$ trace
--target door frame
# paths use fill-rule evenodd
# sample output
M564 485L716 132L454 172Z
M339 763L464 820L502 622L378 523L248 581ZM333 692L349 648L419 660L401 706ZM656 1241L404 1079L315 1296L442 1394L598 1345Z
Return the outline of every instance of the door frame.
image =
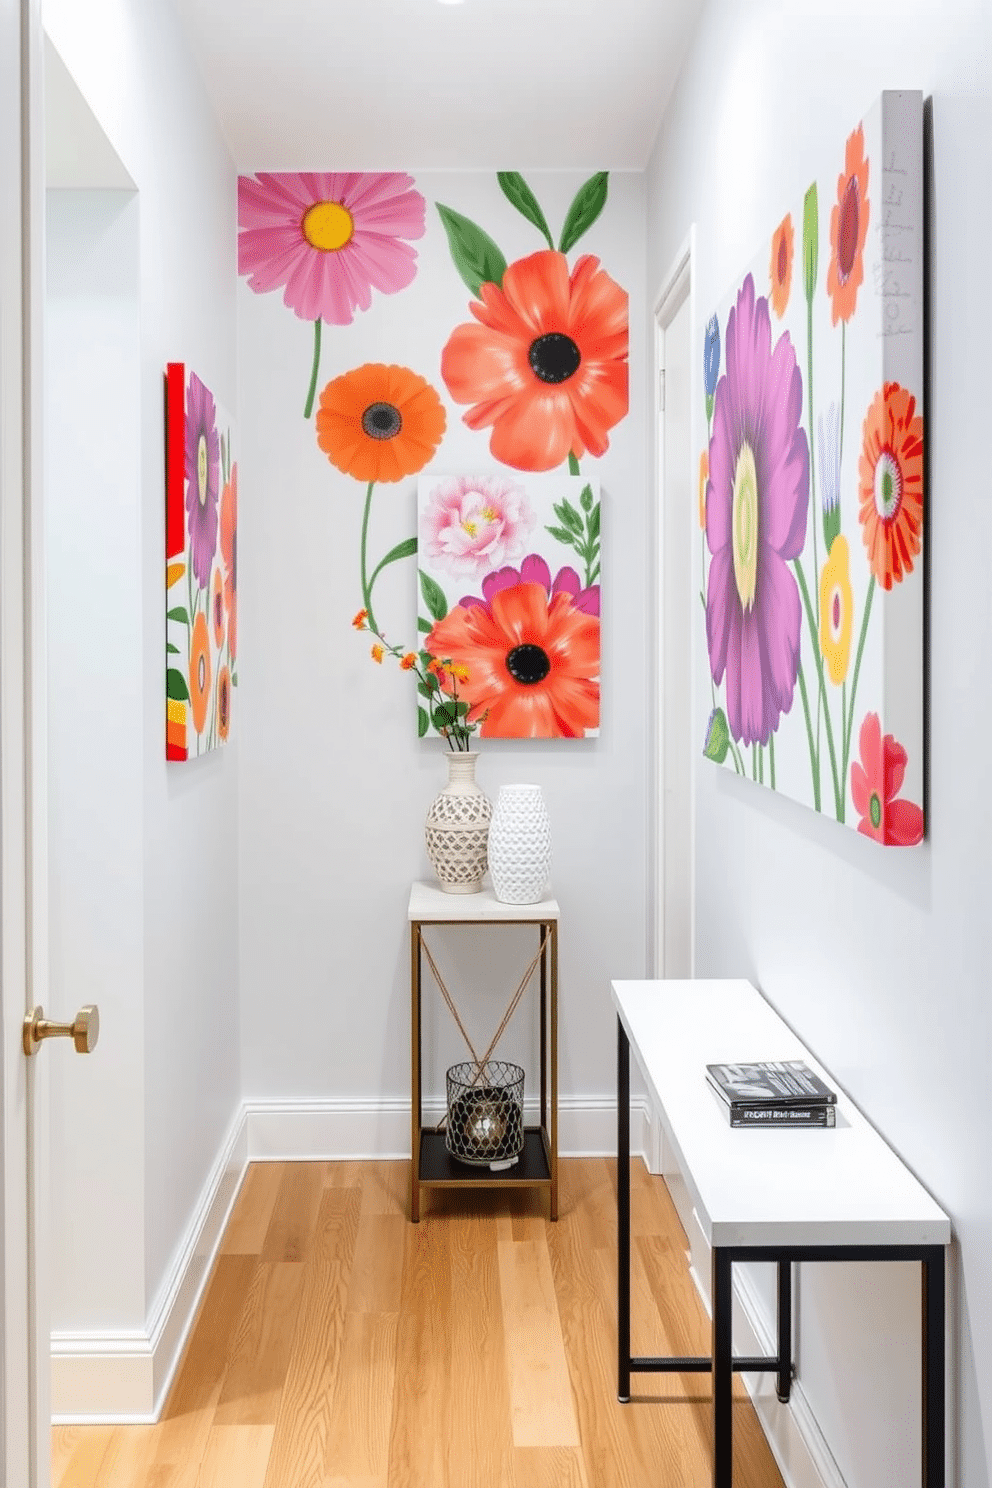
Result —
M21 1027L26 1009L45 998L46 810L44 645L41 528L41 340L44 269L43 236L44 182L43 165L42 32L39 0L0 0L0 208L4 223L0 278L0 1011L0 1230L3 1322L0 1328L0 1467L8 1484L50 1488L49 1335L44 1256L36 1241L44 1232L43 1206L47 1187L47 1124L35 1120L36 1109L44 1110L44 1073L22 1053Z
M665 822L664 799L666 732L680 712L666 705L664 670L664 621L663 582L666 545L664 372L665 368L665 331L685 302L689 304L690 340L697 322L695 286L695 224L691 225L654 298L653 315L654 347L652 398L655 474L652 605L653 664L655 703L652 731L654 741L650 792L652 831L651 869L652 941L649 958L651 976L663 978L666 910L665 881ZM695 812L690 810L688 866L689 877L690 949L690 976L695 976ZM690 359L690 408L695 406L697 373ZM690 766L690 790L694 793L695 767L694 758ZM689 721L682 716L681 725L686 728Z

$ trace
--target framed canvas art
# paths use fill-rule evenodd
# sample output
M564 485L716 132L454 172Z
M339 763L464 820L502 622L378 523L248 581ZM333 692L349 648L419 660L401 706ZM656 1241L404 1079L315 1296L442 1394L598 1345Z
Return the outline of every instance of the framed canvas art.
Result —
M178 762L220 746L230 738L233 689L237 682L237 470L234 424L204 382L184 363L168 363L166 375L166 523L167 684L166 757Z
M706 325L702 342L707 440L699 461L701 585L697 603L708 675L698 726L703 753L719 765L792 797L887 845L913 845L923 838L923 559L924 513L922 94L888 91L843 138L803 195L796 196Z
M584 738L598 733L600 710L600 646L601 506L597 480L558 472L543 475L503 471L484 475L420 475L418 485L419 630L427 679L420 687L419 733L442 733L453 716L478 724L481 738Z

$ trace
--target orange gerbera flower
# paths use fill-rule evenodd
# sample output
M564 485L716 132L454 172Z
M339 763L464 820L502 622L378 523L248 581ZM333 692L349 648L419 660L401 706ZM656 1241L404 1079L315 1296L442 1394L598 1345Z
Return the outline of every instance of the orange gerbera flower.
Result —
M550 595L541 583L521 582L492 594L488 601L455 606L432 630L425 645L447 658L464 679L457 695L469 704L468 723L483 719L480 730L482 737L579 737L599 723L600 618L575 607L573 594L563 591Z
M416 653L411 652L404 655L400 661L400 668L404 670L411 670L416 664L417 658Z
M420 471L434 455L446 427L446 415L435 389L420 376L398 365L366 364L333 380L323 390L316 419L318 445L341 472L366 482L394 482Z
M231 710L231 681L229 669L225 664L218 673L217 688L217 711L218 735L221 740L227 740L229 733Z
M208 627L205 614L201 611L196 614L191 637L189 672L189 687L192 718L196 734L202 734L206 723L212 676Z
M832 299L832 322L848 321L855 312L858 289L863 281L863 252L867 236L870 208L867 194L869 167L864 155L864 129L859 125L847 139L844 171L838 178L837 203L832 210L830 227L831 255L827 278L827 290Z
M780 319L784 314L790 296L794 246L794 232L790 213L787 214L773 235L771 248L770 271L770 298L772 308Z
M546 249L509 265L500 286L485 282L470 310L478 323L456 326L442 353L441 372L453 400L473 405L463 417L470 429L492 427L490 450L495 458L518 469L539 471L557 467L571 454L601 456L608 446L608 432L628 411L628 297L591 255L581 256L571 274L564 254Z
M225 572L224 583L224 597L228 615L228 641L231 658L237 655L237 514L238 486L237 463L233 462L231 469L230 479L223 489L221 497L220 522L220 543Z
M888 382L874 397L864 421L862 451L859 460L859 514L871 571L887 591L913 569L913 559L920 552L923 515L923 418L915 412L915 398L898 383Z
M224 587L220 569L216 568L213 575L211 598L211 619L215 644L219 650L223 645L225 626L225 612Z

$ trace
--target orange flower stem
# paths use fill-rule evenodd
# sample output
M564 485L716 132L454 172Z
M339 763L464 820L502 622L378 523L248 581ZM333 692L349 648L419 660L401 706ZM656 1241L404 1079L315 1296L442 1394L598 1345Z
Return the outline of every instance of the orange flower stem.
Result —
M369 628L378 634L378 628L375 620L371 602L371 585L367 576L367 540L372 497L375 482L371 480L368 484L364 509L361 536L361 579L363 599L363 606L367 612Z
M846 319L842 324L842 368L839 443L839 463L842 459L843 445L844 418L845 396L846 364Z
M321 346L321 332L322 322L319 316L314 323L314 348L311 379L304 411L304 418L309 419L312 413L318 377Z
M863 619L852 680L850 701L844 725L843 764L843 776L846 783L851 740L853 733L853 724L856 696L860 669L866 638L873 597L876 585L876 575L872 574L866 599Z

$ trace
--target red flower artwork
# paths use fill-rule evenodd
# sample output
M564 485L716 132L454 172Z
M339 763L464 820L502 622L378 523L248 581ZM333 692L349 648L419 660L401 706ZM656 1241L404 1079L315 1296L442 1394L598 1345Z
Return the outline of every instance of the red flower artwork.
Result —
M903 783L908 756L904 747L890 734L882 736L879 716L870 711L864 718L859 735L860 762L851 765L851 793L855 808L861 817L857 831L886 845L909 846L919 843L924 835L923 812L919 806L896 795Z

